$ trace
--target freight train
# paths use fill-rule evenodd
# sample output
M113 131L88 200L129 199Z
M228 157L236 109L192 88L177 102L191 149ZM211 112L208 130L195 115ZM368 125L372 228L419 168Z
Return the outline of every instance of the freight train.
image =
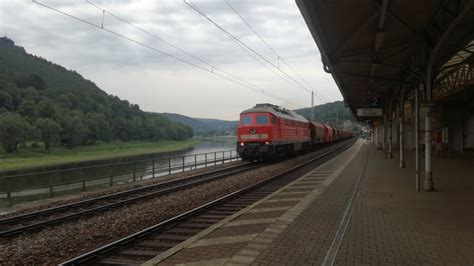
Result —
M251 161L284 156L300 151L303 151L318 145L330 143L352 137L351 132L341 130L324 123L311 121L300 115L290 110L284 109L274 105L265 103L266 104L258 104L252 108L241 112L240 116L240 120L237 127L237 151L243 160Z

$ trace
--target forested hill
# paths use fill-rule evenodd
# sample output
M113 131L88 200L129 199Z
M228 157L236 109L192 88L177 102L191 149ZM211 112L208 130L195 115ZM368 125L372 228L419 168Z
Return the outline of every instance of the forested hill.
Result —
M341 101L334 101L336 102L326 103L321 105L315 106L315 121L326 122L335 125L338 116L340 124L341 122L348 120L355 122L355 118L349 108L345 107L344 103ZM302 115L309 119L311 116L311 108L304 108L295 110L294 111L301 115Z
M162 115L172 121L179 122L191 127L196 135L205 136L214 136L235 135L237 121L229 121L216 119L198 118L194 118L178 114L172 113L162 113Z
M130 103L115 96L109 95L96 86L93 82L85 79L79 74L39 57L26 53L25 49L15 45L13 41L3 36L0 40L0 140L5 151L10 152L16 150L19 144L34 141L44 141L46 149L50 144L58 144L70 147L106 142L116 139L124 141L137 140L151 140L156 141L165 139L180 140L192 137L193 133L191 128L180 123L173 122L158 114L147 113L141 110L138 105Z

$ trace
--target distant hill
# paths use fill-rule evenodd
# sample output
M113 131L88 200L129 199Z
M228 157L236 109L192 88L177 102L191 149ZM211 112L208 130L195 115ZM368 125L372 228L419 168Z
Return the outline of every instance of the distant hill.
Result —
M192 137L193 133L191 128L179 123L173 122L158 114L152 114L144 112L137 105L108 94L102 90L91 81L84 78L78 73L34 55L28 54L23 47L16 46L13 40L6 37L0 37L0 141L6 152L14 152L21 143L43 140L46 148L51 144L59 143L70 148L81 145L88 145L118 139L123 141L142 140L158 141L164 139L181 140Z
M172 121L181 123L190 127L191 127L196 135L205 136L213 136L218 135L222 136L227 135L235 135L236 125L237 127L237 121L229 121L216 119L200 118L194 118L178 114L172 113L162 113L162 115Z
M314 117L316 121L324 122L328 123L332 125L336 125L337 119L337 115L338 117L340 126L344 121L348 120L354 123L356 120L349 108L345 107L344 103L341 101L334 101L336 102L326 103L321 105L315 106ZM300 109L293 110L303 116L309 119L311 118L311 108L304 108Z
M202 122L212 129L210 130L216 130L219 132L228 132L234 134L237 126L238 121L231 121L215 119L201 118L196 118L197 120ZM222 134L225 135L230 135L228 134Z

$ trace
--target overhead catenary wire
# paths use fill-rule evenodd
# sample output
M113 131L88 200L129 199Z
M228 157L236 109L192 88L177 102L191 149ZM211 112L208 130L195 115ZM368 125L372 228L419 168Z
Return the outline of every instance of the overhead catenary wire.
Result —
M230 39L232 41L237 45L245 52L250 56L256 61L271 72L272 72L280 78L290 83L292 83L292 81L287 78L283 76L271 67L270 67L261 60L253 53L241 42L240 42L235 38L232 37L232 35L228 35L228 36ZM205 14L196 6L191 7L196 10L194 11L201 12L205 17ZM270 63L272 62L266 61Z
M271 95L273 98L293 106L293 104L291 101L260 87L247 81L216 66L199 57L192 54L188 52L174 44L156 35L117 15L89 0L86 0L87 3L100 10L104 13L106 13L115 18L121 21L154 38L179 51L186 55L187 55L208 66L211 70L212 73L216 70L221 72L247 85L252 87L256 90L259 90L260 92L264 91L266 95Z
M194 4L190 2L186 2L186 0L183 0L184 3L190 7L200 15L209 21L222 31L227 34L228 37L235 43L244 51L252 57L263 66L275 74L282 79L288 82L294 86L302 86L284 71L283 71L276 65L267 59L250 47L244 43L238 38L218 24L208 16L198 7ZM281 75L278 71L286 75L289 79ZM267 66L268 63L271 67Z
M149 45L122 34L114 31L107 28L103 25L97 25L91 22L84 19L65 12L36 0L32 0L32 2L39 5L51 10L84 23L107 32L111 34L144 47L153 51L172 58L183 63L202 70L220 77L224 79L257 92L285 103L289 105L295 106L293 102L283 97L277 95L267 90L253 87L245 84L246 81L239 80L234 78L230 78L217 72L212 69L208 69L199 65L171 54ZM103 13L105 14L105 10Z
M323 101L327 101L324 96L316 94L317 90L312 87L302 76L298 74L290 64L286 62L286 60L275 51L265 40L251 25L230 3L226 0L223 1L227 4L227 5L244 23L263 43L277 58L278 60L278 67L280 61L282 62L297 76L311 88L311 90L315 92L315 96L319 98L319 99ZM304 90L311 92L307 89Z
M189 56L194 58L202 63L207 65L212 68L212 67L216 68L216 67L212 65L198 57L182 49L175 45L156 35L140 27L117 15L116 15L103 7L98 5L90 0L86 0L87 3L117 19L129 25L150 36L166 44L171 47L172 47Z
M283 102L287 102L288 104L293 105L294 104L290 101L271 92L247 81L218 67L206 61L205 60L194 55L163 39L139 27L134 24L129 22L124 19L117 16L113 14L109 11L105 10L105 12L112 16L130 25L151 36L178 50L183 53L196 59L204 64L208 65L211 69L211 71L217 70L248 85L253 87L258 90L265 91L266 93L274 96L273 98L278 97L282 98L278 100ZM86 1L90 3L98 8L102 8L102 7L95 5L88 0ZM254 55L250 54L251 56L255 57ZM299 108L304 108L303 106ZM254 58L257 60L259 59ZM272 69L269 70L273 71ZM279 73L274 73L277 74Z
M183 0L183 2L203 17L214 25L219 29L229 36L229 37L237 43L245 50L247 49L248 50L257 57L264 61L282 73L289 78L292 82L289 82L292 84L296 87L302 88L308 92L311 92L311 90L307 88L300 83L295 79L276 65L263 56L259 53L244 43L238 38L234 35L221 26L208 16L194 4L189 1Z

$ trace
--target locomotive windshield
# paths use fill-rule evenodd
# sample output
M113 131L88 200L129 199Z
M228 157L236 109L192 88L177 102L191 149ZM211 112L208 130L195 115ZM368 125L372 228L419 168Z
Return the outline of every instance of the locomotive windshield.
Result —
M251 116L242 116L241 119L240 123L242 124L240 125L250 125L252 121L252 120Z
M266 115L257 115L256 118L256 123L259 125L264 125L268 124L268 116Z

